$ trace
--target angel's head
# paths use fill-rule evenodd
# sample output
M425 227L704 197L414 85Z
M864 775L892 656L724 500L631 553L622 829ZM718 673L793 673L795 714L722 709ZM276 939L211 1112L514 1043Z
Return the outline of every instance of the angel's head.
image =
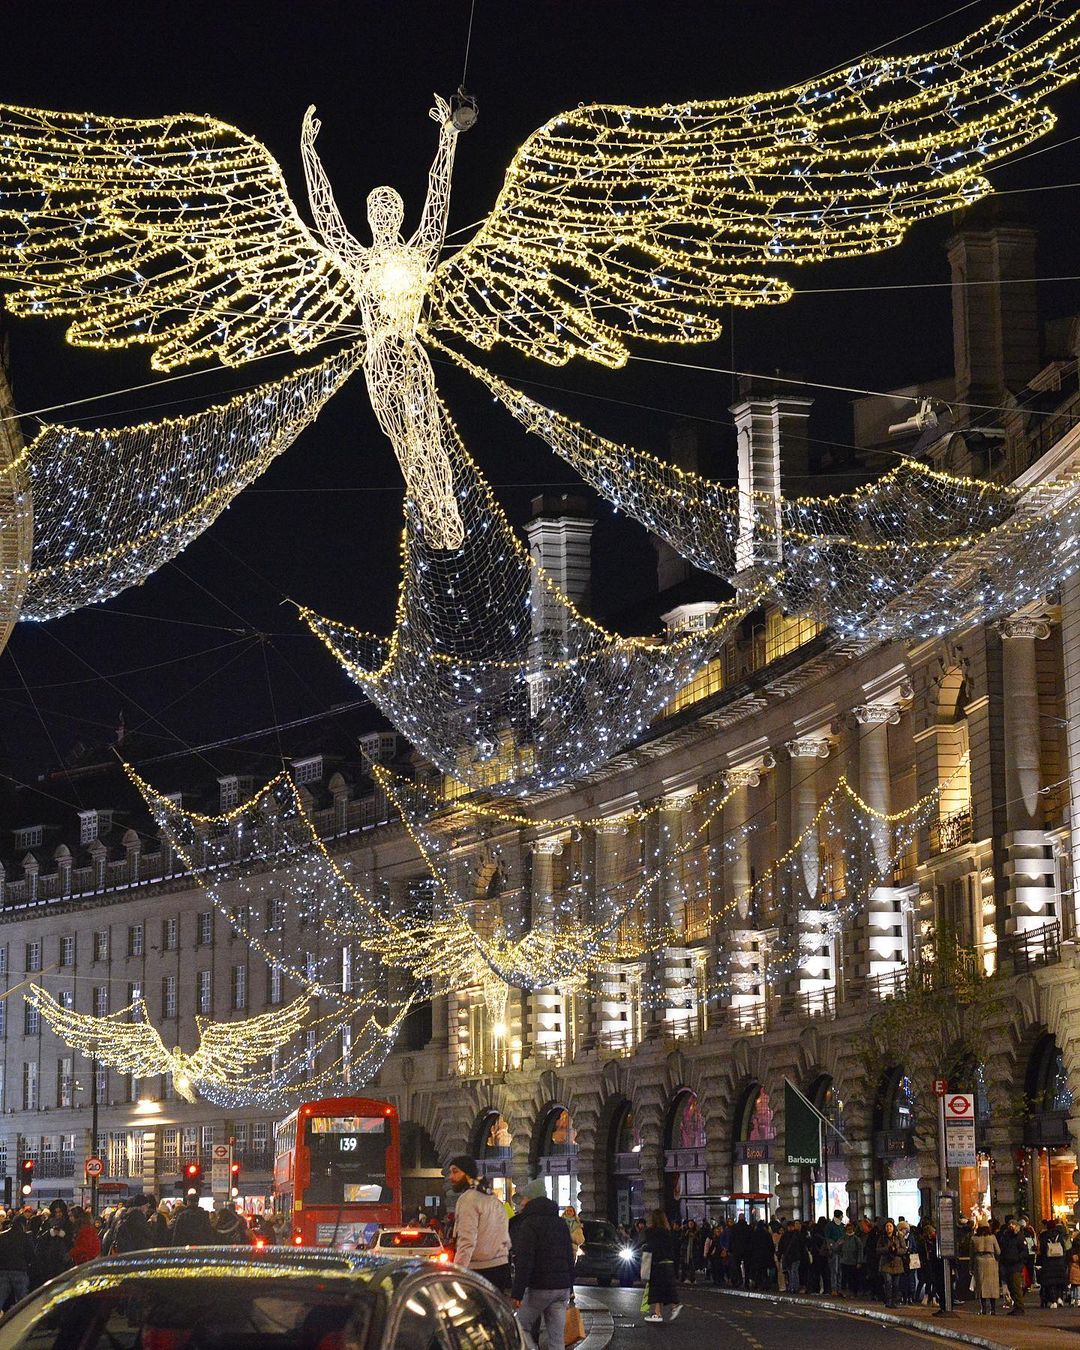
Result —
M389 245L399 241L404 217L404 208L402 198L396 190L388 186L381 186L372 190L367 196L367 216L375 245Z

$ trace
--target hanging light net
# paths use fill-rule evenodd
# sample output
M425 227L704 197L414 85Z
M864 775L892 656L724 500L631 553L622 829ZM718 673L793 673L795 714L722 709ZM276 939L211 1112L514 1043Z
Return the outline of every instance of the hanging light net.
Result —
M63 425L46 425L27 447L27 470L36 505L31 570L22 607L23 619L47 620L107 599L141 582L185 549L312 421L363 359L363 344L353 344L317 365L263 385L192 416L160 420L113 430L89 430Z
M401 1025L421 988L399 972L388 974L379 957L376 939L389 946L404 939L405 930L385 913L370 881L354 875L350 862L334 858L321 839L299 789L288 774L281 773L236 809L215 816L191 812L156 790L128 764L127 773L142 794L165 839L212 904L254 955L313 1001L302 1044L280 1054L275 1064L245 1076L243 1083L201 1082L195 1086L208 1099L281 1100L283 1094L302 1094L314 1088L361 1087L369 1083L392 1048ZM295 926L298 921L309 935L310 951L296 951Z
M26 587L31 555L33 524L33 503L27 472L27 452L20 437L16 414L3 368L0 363L0 652L4 648L21 611Z
M491 980L528 991L581 980L607 963L638 958L669 938L669 924L656 898L668 879L698 877L710 830L716 828L729 793L723 780L679 799L680 827L675 837L659 803L605 819L546 822L500 809L498 804L449 800L427 785L393 775L375 765L376 780L399 814L429 871L432 884L420 892L407 942L396 946L376 940L388 965L404 965L420 979L435 979L448 989ZM531 850L532 862L527 880L521 862ZM523 832L543 836L522 842Z
M717 483L644 452L612 442L548 408L453 352L455 360L482 381L528 430L538 435L593 488L697 566L728 579L757 570L772 599L789 612L808 613L849 638L886 640L928 636L1004 616L1057 587L1077 567L1077 533L1080 528L1080 475L1028 488L955 476L908 459L873 483L845 495L784 499L761 493L741 494L745 509L740 513L740 490Z
M534 560L513 531L441 405L445 444L450 447L465 544L454 552L430 549L407 500L396 624L389 639L365 633L301 607L301 617L370 698L423 756L462 784L500 794L526 794L588 774L643 732L679 689L712 658L754 601L741 598L719 609L712 628L663 640L615 636L581 613Z

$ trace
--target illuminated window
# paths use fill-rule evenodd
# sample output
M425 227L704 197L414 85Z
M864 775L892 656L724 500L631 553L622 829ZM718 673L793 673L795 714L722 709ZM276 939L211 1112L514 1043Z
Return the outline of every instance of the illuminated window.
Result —
M765 630L765 662L769 663L797 650L810 641L823 630L823 625L808 614L785 615L779 608L767 611Z
M719 692L724 688L724 661L718 658L709 662L685 685L678 691L673 699L662 710L660 717L670 716Z

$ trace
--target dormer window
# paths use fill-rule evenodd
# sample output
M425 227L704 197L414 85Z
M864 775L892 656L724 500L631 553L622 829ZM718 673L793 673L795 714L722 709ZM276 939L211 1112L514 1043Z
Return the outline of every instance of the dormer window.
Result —
M681 605L663 615L668 637L674 637L683 634L706 631L714 626L717 615L722 607L718 602L699 602Z
M224 812L231 810L239 806L241 800L246 800L253 791L254 784L251 776L229 775L218 779L219 787L219 811Z
M362 752L369 759L376 762L384 763L392 761L396 755L398 738L396 733L374 732L362 736L359 741Z
M44 825L36 825L20 828L15 831L15 848L19 851L39 847L43 842L44 832Z
M292 761L292 775L295 783L299 785L313 783L322 781L324 774L323 755L316 755Z
M78 813L80 822L80 844L89 844L95 841L111 829L113 812L109 810L83 810Z

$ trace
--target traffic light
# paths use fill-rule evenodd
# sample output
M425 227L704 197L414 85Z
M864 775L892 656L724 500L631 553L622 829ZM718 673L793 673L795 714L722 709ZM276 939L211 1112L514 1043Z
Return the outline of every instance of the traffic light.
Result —
M239 1161L233 1160L230 1166L230 1190L231 1198L236 1199L239 1195L239 1188L241 1169L241 1165Z
M19 1170L20 1180L20 1191L23 1198L28 1197L32 1194L35 1163L33 1159L26 1158L21 1161Z
M192 1190L197 1192L201 1191L203 1169L199 1161L190 1161L184 1164L182 1179L183 1190L185 1194Z

